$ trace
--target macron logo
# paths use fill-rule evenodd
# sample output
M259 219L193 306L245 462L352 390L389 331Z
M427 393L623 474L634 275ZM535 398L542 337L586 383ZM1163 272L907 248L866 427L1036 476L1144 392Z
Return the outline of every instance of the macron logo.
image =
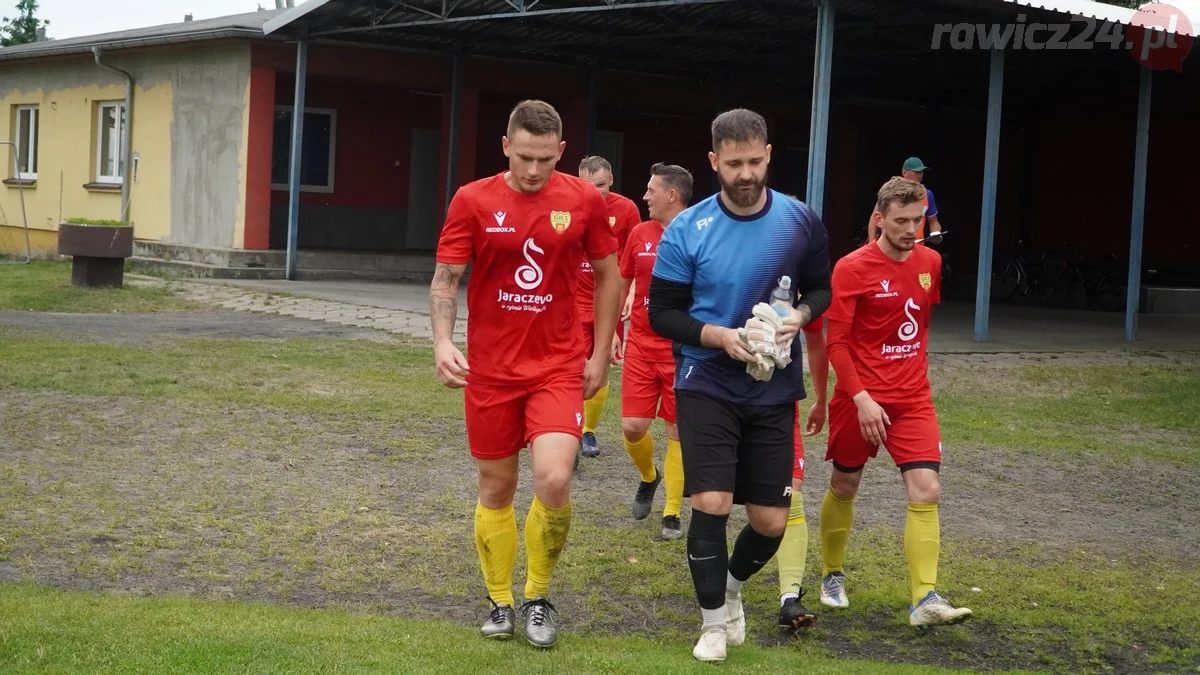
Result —
M649 251L652 247L652 242L645 242L644 245L646 251Z
M506 212L498 211L493 214L497 226L485 228L486 233L515 233L515 228L511 227L505 227L504 224L506 217Z
M701 231L710 225L711 225L714 220L714 217L707 217L696 221L695 224L698 230Z
M883 289L885 293L889 291L890 281L891 280L885 280L880 282Z

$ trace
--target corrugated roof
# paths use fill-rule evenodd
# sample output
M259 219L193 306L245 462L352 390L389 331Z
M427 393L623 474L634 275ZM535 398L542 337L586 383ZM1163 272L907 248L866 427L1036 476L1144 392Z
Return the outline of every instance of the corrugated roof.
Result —
M1131 25L1137 10L1092 0L1003 0L1005 2L1023 6L1074 15L1098 20ZM1174 32L1178 34L1194 36L1197 28L1190 23L1192 19L1200 20L1200 16L1190 16L1196 12L1188 9L1197 3L1178 1L1166 3L1180 10L1189 20L1188 24L1178 23Z
M97 46L107 49L117 49L232 37L263 37L263 25L270 19L288 10L271 9L262 11L154 26L110 33L56 40L51 40L0 49L0 61L73 53L87 53Z

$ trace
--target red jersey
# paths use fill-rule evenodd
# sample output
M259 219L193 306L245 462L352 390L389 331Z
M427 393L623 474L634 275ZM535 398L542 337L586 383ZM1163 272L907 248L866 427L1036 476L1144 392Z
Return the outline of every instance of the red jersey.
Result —
M833 298L831 306L823 315L828 322L850 323L848 337L844 342L834 338L835 331L831 326L829 352L836 371L841 355L834 352L846 349L860 385L877 402L908 402L931 396L927 371L927 335L932 306L940 302L941 256L936 250L916 245L905 262L897 262L886 256L874 241L845 256L836 263L832 277ZM846 390L846 384L854 379L839 371L835 390L851 396L859 392Z
M673 363L674 359L671 341L656 334L650 327L648 315L648 296L651 277L657 257L657 249L665 228L659 221L649 220L636 225L629 234L626 248L621 257L621 276L626 279L633 279L635 295L631 314L625 354L628 359L631 355L649 362L664 362Z
M617 239L608 225L604 199L590 182L556 171L542 190L528 195L508 187L503 173L462 186L454 196L438 245L437 262L460 265L474 260L467 291L467 354L471 369L470 380L497 384L539 382L568 368L582 368L585 348L574 305L578 273L578 261L582 258L602 259L616 251Z
M640 214L636 205L633 201L617 193L610 191L605 199L607 212L607 221L618 241L618 259L622 256L625 249L627 239L632 228L640 222ZM591 323L594 319L594 302L595 280L590 258L585 257L580 264L580 273L578 293L575 297L581 323Z

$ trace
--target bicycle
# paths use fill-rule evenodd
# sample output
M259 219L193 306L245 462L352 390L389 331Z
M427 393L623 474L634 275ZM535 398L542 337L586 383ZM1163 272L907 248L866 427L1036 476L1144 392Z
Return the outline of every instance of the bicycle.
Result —
M1054 261L1049 250L1043 252L1035 265L1027 264L1025 256L1026 245L1024 240L1017 240L1017 249L1002 266L998 266L999 272L993 271L991 281L990 296L992 301L999 303L1008 301L1019 295L1023 297L1033 294L1040 304L1054 306L1062 304L1070 296L1072 284L1065 261Z

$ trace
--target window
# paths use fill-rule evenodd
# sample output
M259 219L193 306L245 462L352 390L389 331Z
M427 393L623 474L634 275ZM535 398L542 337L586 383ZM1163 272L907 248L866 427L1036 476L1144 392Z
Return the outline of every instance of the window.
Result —
M300 190L311 192L333 192L334 182L334 163L336 139L336 110L306 108L304 113L300 176ZM292 110L290 106L276 107L273 132L272 187L278 190L289 190L290 149L292 130Z
M18 173L16 178L27 180L36 180L37 176L38 107L34 106L16 106L16 143L18 147Z
M125 173L125 158L124 147L127 142L126 117L124 103L103 103L98 106L97 148L96 153L97 161L96 182L121 184Z

